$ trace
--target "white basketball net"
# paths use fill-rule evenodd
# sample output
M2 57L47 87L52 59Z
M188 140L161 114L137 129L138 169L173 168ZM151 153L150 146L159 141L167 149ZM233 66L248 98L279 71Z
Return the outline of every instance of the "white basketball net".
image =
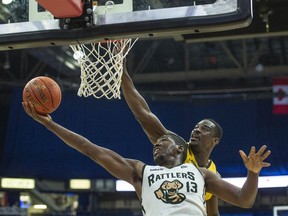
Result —
M100 42L89 44L70 45L70 46L74 52L74 58L77 59L81 69L81 83L77 93L80 97L82 96L87 97L92 95L97 98L100 98L104 96L108 99L115 98L120 99L121 92L120 91L122 72L123 74L123 60L126 56L137 40L127 39L120 39L122 40L105 41L105 43Z

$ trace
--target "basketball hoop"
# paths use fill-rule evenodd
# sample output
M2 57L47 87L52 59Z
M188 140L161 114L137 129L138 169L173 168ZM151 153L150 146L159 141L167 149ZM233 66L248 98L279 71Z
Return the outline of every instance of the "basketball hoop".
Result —
M81 73L81 83L77 95L87 97L92 95L96 98L100 98L104 96L108 99L116 98L120 99L120 93L121 79L123 71L123 60L126 56L137 40L138 39L133 40L131 39L112 40L108 40L104 42L99 42L88 44L70 45L70 46L74 52L74 56L78 61L80 65Z

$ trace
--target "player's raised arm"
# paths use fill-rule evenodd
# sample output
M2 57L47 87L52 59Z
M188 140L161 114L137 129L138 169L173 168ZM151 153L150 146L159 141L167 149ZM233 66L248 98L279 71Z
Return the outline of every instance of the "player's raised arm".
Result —
M215 174L206 169L201 169L204 174L207 187L207 191L212 193L216 195L221 199L234 205L244 208L251 208L254 204L258 189L258 180L260 171L264 167L269 167L271 164L263 161L270 155L271 151L265 149L267 148L264 144L257 153L253 145L248 156L240 149L240 154L246 167L248 172L246 181L241 189L223 180Z
M147 103L140 93L136 89L131 78L128 73L126 66L126 59L124 59L122 81L121 86L124 97L128 105L133 113L135 117L141 125L143 129L152 143L155 144L158 138L159 138L163 135L167 134L171 132L166 129L156 115L152 113ZM219 216L218 205L218 198L214 197L207 202L207 210L208 216Z
M128 73L126 66L126 61L124 60L123 68L123 72L121 86L124 97L129 107L133 113L135 117L141 125L143 129L152 143L155 144L158 138L168 133L167 129L164 127L158 117L152 113L147 103L140 93L139 93L135 87L131 78Z
M53 121L50 115L41 115L36 112L34 107L31 103L23 102L22 104L25 112L35 120L43 125L61 139L64 143L78 151L91 159L100 165L104 168L114 176L119 179L124 180L132 184L135 188L139 197L141 194L141 183L143 163L137 160L133 160L124 158L115 152L109 149L94 144L84 137L74 132L69 130Z

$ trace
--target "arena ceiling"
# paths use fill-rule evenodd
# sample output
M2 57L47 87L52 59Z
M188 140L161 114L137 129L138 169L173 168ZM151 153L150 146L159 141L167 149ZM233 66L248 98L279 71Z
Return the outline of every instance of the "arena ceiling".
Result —
M254 16L251 25L245 28L217 33L180 34L171 38L150 40L146 39L139 40L130 52L128 58L128 69L137 87L143 94L156 100L182 100L225 98L241 98L250 99L272 97L271 89L273 76L284 76L288 74L288 26L286 22L288 18L288 0L254 0ZM47 75L55 78L61 85L63 89L76 91L80 83L80 69L69 46L57 47L35 48L28 49L5 51L0 51L0 91L9 93L14 86L23 86L30 79L39 75ZM4 12L0 19L4 19ZM1 5L1 10L6 9Z

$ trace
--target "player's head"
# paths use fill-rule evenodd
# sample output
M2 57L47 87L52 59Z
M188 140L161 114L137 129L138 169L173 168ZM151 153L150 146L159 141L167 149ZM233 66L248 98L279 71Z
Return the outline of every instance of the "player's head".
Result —
M197 123L193 130L192 130L189 142L192 149L194 148L201 149L211 149L220 142L221 139L223 135L223 131L222 128L215 120L207 118Z
M154 146L153 153L154 157L154 161L159 165L165 166L168 167L173 167L177 165L179 165L183 163L186 157L187 145L186 141L181 137L176 134L170 133L165 135L164 135L159 138Z

